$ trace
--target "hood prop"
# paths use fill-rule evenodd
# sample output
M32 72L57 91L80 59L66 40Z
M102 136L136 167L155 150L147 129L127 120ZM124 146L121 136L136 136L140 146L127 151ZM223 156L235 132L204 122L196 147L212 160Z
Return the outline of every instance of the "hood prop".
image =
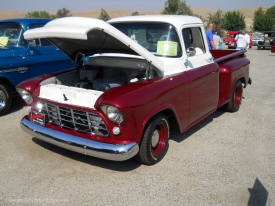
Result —
M151 61L147 63L149 64L148 65L143 78L146 80L147 80L153 77L152 66L152 62Z
M80 52L79 51L76 55L74 63L74 67L79 68L82 66L81 62L82 62L85 57L86 56L82 53ZM79 57L81 57L79 61L78 62Z

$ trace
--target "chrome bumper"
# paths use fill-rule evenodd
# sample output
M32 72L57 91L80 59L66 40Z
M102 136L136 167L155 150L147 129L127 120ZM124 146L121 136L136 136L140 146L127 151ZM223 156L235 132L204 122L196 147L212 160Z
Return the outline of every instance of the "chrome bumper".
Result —
M21 127L24 131L37 138L47 142L61 147L66 149L87 155L104 159L116 161L123 161L131 158L137 154L139 150L138 144L134 142L124 145L119 145L103 143L90 140L82 138L72 135L53 130L39 125L30 121L25 117L21 121Z

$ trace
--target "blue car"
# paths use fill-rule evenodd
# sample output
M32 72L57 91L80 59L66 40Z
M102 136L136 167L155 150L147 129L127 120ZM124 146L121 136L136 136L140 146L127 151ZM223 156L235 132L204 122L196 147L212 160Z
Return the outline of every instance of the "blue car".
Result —
M4 115L9 110L13 97L17 96L15 86L25 80L36 76L72 68L73 62L61 51L47 39L34 39L28 41L24 39L23 33L27 30L41 27L48 23L52 19L30 18L24 18L20 19L12 19L0 20L0 116Z

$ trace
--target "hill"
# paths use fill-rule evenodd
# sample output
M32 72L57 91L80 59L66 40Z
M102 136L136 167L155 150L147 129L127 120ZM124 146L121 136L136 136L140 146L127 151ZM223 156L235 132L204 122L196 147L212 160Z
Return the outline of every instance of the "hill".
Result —
M27 13L25 12L20 11L16 10L11 10L7 11L0 11L0 20L2 19L17 18L24 18ZM254 11L258 8L243 8L238 10L237 10L244 14L246 23L246 26L247 30L250 30L250 26L252 25L253 15L254 17ZM79 12L72 12L70 13L74 16L78 16L87 17L98 18L100 15L101 10L87 10L89 11ZM192 8L193 12L201 16L206 19L210 15L208 14L213 14L217 11L216 9L206 8ZM112 18L124 16L128 16L137 11L123 10L106 10L110 17ZM162 10L158 10L154 11L138 11L139 14L153 15L160 14Z

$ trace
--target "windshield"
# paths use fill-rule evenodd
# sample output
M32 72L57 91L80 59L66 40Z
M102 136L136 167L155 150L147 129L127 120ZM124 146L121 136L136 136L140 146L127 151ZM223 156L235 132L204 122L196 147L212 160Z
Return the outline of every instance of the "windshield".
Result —
M129 37L134 41L138 43L145 48L154 55L159 56L179 57L182 56L182 52L180 44L178 35L175 29L172 25L167 24L145 23L140 24L136 23L135 24L131 23L117 23L112 25L119 30Z
M25 30L20 26L22 25L9 23L3 23L5 24L0 24L0 47L11 46L22 46L22 39L19 37L23 36L20 34Z

